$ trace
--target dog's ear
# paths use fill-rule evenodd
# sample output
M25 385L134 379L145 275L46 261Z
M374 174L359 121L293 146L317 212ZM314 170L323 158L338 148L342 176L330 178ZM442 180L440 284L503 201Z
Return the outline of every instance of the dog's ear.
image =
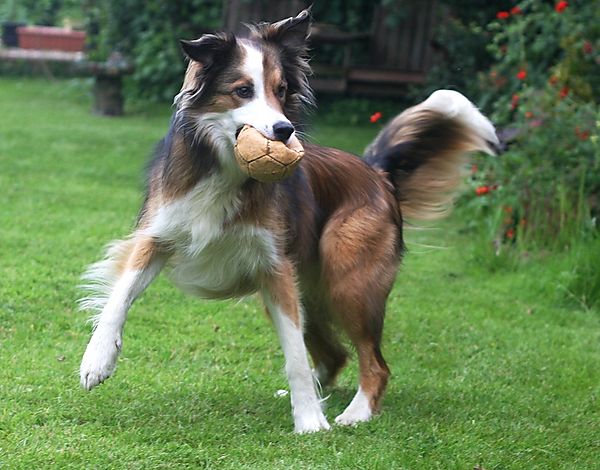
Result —
M285 19L269 25L261 30L262 38L267 41L277 43L285 47L296 49L300 49L304 47L310 32L311 18L311 7L300 12L297 16Z
M205 68L210 66L215 62L223 60L230 55L236 45L236 41L234 36L230 34L218 33L220 34L206 34L196 40L180 40L181 47L186 55L191 59L202 64Z

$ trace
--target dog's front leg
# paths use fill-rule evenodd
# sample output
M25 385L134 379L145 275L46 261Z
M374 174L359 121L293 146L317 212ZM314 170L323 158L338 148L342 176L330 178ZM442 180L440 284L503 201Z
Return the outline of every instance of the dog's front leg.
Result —
M164 264L166 257L159 251L155 242L150 239L141 239L135 241L130 249L123 253L122 257L104 262L115 262L115 268L119 273L117 279L113 284L108 299L101 312L94 320L95 328L82 359L80 370L80 380L83 387L88 390L101 383L112 374L115 368L118 355L122 346L122 333L128 311L133 302L147 287L160 271ZM96 282L103 282L101 278Z
M285 368L291 392L291 404L295 427L295 431L299 433L308 433L331 428L322 411L319 398L316 391L303 337L302 324L302 311L295 276L294 268L290 262L286 261L281 264L278 270L267 278L263 288L263 296L266 307L275 327L284 353L286 364Z

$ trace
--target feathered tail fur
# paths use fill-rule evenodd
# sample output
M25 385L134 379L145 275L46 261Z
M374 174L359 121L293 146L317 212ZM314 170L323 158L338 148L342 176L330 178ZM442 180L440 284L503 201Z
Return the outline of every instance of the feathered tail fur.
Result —
M385 171L394 185L401 212L404 217L420 220L427 220L439 218L445 215L451 206L454 191L460 183L463 168L468 152L479 151L494 154L499 144L493 125L468 99L458 92L449 90L438 90L422 103L406 110L391 121L381 132L366 150L364 158L372 167Z

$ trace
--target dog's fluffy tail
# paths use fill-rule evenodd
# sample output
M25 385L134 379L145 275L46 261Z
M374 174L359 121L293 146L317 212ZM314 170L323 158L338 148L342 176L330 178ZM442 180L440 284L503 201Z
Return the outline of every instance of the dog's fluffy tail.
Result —
M381 132L366 150L364 158L373 167L387 173L394 186L402 215L417 220L428 220L440 218L449 211L454 193L461 181L462 170L468 153L474 151L482 151L493 155L499 144L493 125L468 99L458 92L449 90L438 90L422 103L406 110L391 121Z

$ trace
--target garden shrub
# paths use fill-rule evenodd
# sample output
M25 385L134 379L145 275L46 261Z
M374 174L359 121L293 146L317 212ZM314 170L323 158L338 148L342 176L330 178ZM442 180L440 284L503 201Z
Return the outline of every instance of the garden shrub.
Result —
M118 2L110 0L89 0L85 5L90 41L89 45L91 59L104 60L114 51L119 51L132 61L135 69L129 82L128 95L140 99L158 101L170 101L179 90L185 69L185 62L177 39L195 38L205 32L212 31L220 27L222 18L222 0L188 0L180 2L170 2L159 0L123 0Z
M493 62L493 56L486 46L493 34L485 27L495 16L497 11L510 7L514 0L442 0L439 13L441 20L432 42L432 46L436 53L432 66L428 73L424 87L420 85L412 87L411 94L415 102L439 88L449 88L457 90L469 97L474 98L479 96L480 90L478 82L475 78L479 72L488 68Z
M0 21L15 21L21 23L52 26L69 26L80 27L82 16L80 0L4 0L0 5Z
M600 34L600 5L598 1L561 1L553 4L539 0L526 0L508 10L499 12L487 28L492 34L489 48L496 61L489 70L478 75L481 102L491 113L492 119L508 140L508 150L496 158L480 158L475 162L470 180L473 189L462 199L473 226L483 227L495 253L513 247L523 251L546 248L557 249L568 248L579 239L587 237L597 229L596 220L600 212L600 149L598 145L600 130Z
M185 63L178 42L179 38L195 38L204 33L222 28L223 0L188 0L173 2L158 0L143 1L139 0L85 0L84 7L87 24L89 53L92 59L104 60L114 51L120 52L133 61L136 70L129 81L128 95L140 99L169 102L178 91L184 71ZM322 22L334 24L346 31L363 31L368 28L375 3L369 0L333 0L329 2L318 2L313 7L313 14ZM343 57L343 49L337 46L321 46L314 52L316 62L339 65ZM367 47L354 51L356 56L360 57L368 54ZM398 0L380 0L387 5Z

